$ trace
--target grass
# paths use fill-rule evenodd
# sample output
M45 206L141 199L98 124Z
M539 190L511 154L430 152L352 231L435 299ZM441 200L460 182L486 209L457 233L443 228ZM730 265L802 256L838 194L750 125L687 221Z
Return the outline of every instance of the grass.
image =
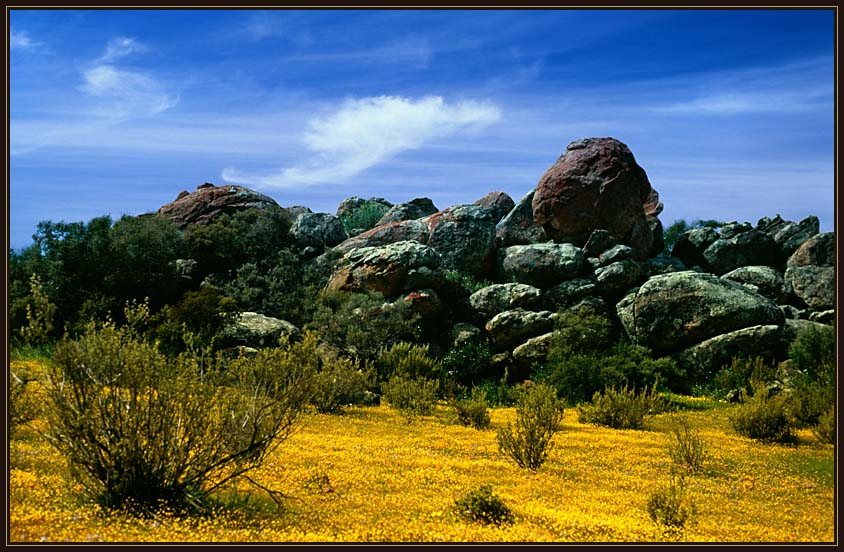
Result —
M644 430L615 430L577 422L576 409L567 410L552 453L537 473L520 469L498 452L496 430L515 419L515 408L490 408L492 428L479 430L451 423L448 407L439 404L434 414L409 421L388 406L349 409L345 415L311 414L252 478L287 495L278 503L246 483L220 497L219 513L213 517L179 519L164 513L152 519L137 519L120 514L104 515L79 499L64 462L33 429L24 428L10 444L9 541L204 542L361 542L366 541L417 542L513 542L566 541L593 542L834 542L834 446L819 443L809 431L799 431L800 446L764 445L734 434L728 421L732 406L686 411L686 418L708 444L708 460L703 473L686 478L686 490L696 506L695 516L684 530L667 532L651 520L646 509L647 496L670 480L671 461L665 449L670 441L671 414L662 414L646 419ZM488 483L512 510L515 523L497 526L464 521L454 513L453 503L468 490Z

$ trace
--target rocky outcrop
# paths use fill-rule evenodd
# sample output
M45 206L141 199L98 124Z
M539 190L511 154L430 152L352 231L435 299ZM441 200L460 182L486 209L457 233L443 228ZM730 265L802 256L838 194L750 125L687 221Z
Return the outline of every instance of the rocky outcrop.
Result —
M680 353L677 358L683 366L698 377L705 377L713 375L724 366L729 364L734 357L741 356L745 357L760 356L770 362L782 357L787 346L783 338L781 325L758 325L722 334L706 340Z
M543 308L556 312L561 309L573 307L586 298L598 294L597 287L594 279L575 278L556 285L548 289L543 295L542 302Z
M596 286L599 294L604 297L616 297L642 282L644 278L644 273L639 263L632 259L628 258L620 261L614 262L596 269L595 274Z
M348 237L342 223L336 216L326 213L302 213L291 227L289 233L299 248L312 247L320 252L326 247L334 246L344 241Z
M563 281L577 276L582 271L584 260L581 249L571 244L542 243L538 244L510 246L503 250L501 261L501 273L506 281L528 284L538 288L545 289Z
M210 183L206 183L197 187L195 191L190 193L181 192L175 201L164 205L157 211L157 215L171 220L181 230L191 224L204 225L211 223L216 217L225 214L233 214L239 211L254 209L268 210L281 208L272 198L244 187L232 185L226 186L216 186Z
M376 227L390 222L394 222L418 219L436 213L438 210L434 205L431 199L427 198L416 198L408 202L398 204L391 207L376 224Z
M513 349L512 354L513 362L527 372L534 367L540 365L546 361L551 347L555 338L555 332L549 332L529 339Z
M241 312L234 322L221 331L221 337L230 344L256 348L277 346L281 337L294 338L299 335L299 329L294 325L286 321L270 317L254 312Z
M784 259L789 257L800 245L811 237L819 233L819 220L814 216L810 216L805 218L798 223L792 222L787 222L778 229L772 236L777 245L781 248Z
M488 193L473 203L489 211L492 217L493 222L497 224L515 207L515 202L509 195L501 191L496 191Z
M782 275L779 271L767 266L743 266L727 273L722 276L722 278L740 283L752 291L756 292L766 297L779 304L785 301L787 297L784 291L784 280Z
M634 292L624 297L616 306L617 313L629 337L634 341L649 347L659 354L683 350L716 336L756 325L783 325L784 315L774 302L732 281L719 278L713 275L687 271L656 276L650 279Z
M652 188L645 172L637 163L626 145L612 138L589 138L575 141L569 144L564 154L546 172L539 181L532 202L534 219L555 242L568 242L583 245L594 229L606 229L617 242L632 246L636 259L643 260L662 248L662 243L656 244L650 221L657 218L662 209L657 192Z
M720 238L711 244L703 253L707 268L716 274L721 275L743 266L764 266L777 267L782 264L782 253L774 240L767 233L756 230L749 230L738 234L728 239Z
M291 223L295 223L296 220L303 214L312 212L312 210L305 206L300 206L295 206L286 207L285 209L290 217Z
M457 205L423 218L420 222L428 225L429 233L426 243L441 255L444 268L456 270L461 273L482 278L494 270L496 258L495 224L489 210L476 205Z
M705 227L689 230L684 233L678 238L673 247L671 252L672 256L680 259L686 267L702 266L700 267L708 266L708 260L703 256L704 251L718 239L718 233L712 228Z
M532 202L536 190L532 190L523 196L504 218L499 221L496 227L496 234L498 246L502 248L517 245L524 245L549 241L549 238L542 227L536 224L534 220Z
M348 239L337 246L337 250L344 253L360 247L375 247L403 241L414 241L425 244L429 235L429 228L427 224L417 220L406 220L383 224Z
M552 331L554 323L554 317L550 311L534 312L518 308L500 313L487 322L485 329L492 339L494 350L498 352L512 349L532 337Z
M383 198L372 197L368 199L364 199L356 196L352 196L341 201L337 208L336 215L339 218L352 215L352 214L361 209L370 206L381 207L387 210L394 205Z
M378 247L366 247L354 249L345 254L327 283L327 289L333 291L378 292L387 297L394 296L404 291L412 291L418 288L414 285L408 285L408 281L413 279L413 270L418 272L424 269L431 274L441 266L441 257L433 248L411 241L402 241Z
M541 299L542 293L538 288L524 284L514 283L507 283L503 284L494 284L481 289L469 296L469 304L477 316L488 320L501 312L519 307L529 309L537 305Z
M835 238L834 233L830 232L816 234L801 244L788 259L787 264L788 268L804 266L835 266Z

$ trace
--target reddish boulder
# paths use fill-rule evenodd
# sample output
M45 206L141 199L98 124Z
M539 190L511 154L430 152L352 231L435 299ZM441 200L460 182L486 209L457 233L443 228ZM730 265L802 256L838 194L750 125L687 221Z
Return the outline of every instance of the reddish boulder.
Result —
M181 192L175 201L164 205L158 210L157 214L172 221L178 228L183 229L190 224L204 225L212 222L215 217L224 214L231 214L239 211L251 209L282 209L272 198L249 189L236 185L216 186L210 183L204 183L191 193Z
M658 194L651 186L644 170L637 164L633 155L626 145L613 138L590 138L575 141L568 145L567 150L546 172L539 181L532 202L534 221L543 228L546 234L557 242L568 242L583 245L594 229L607 229L616 242L632 246L636 260L643 260L662 245L656 243L661 237L661 224L656 223L663 207Z

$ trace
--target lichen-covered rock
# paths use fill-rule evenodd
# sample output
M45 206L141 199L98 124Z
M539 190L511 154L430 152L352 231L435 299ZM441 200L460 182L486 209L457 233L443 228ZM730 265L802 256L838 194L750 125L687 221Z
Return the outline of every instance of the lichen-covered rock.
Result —
M383 198L373 197L366 199L355 196L352 196L341 201L337 208L336 215L339 218L352 215L354 212L371 205L386 208L385 210L387 210L394 205Z
M756 229L767 233L773 237L778 231L788 223L788 221L783 220L778 213L774 218L764 217L757 222Z
M529 339L520 345L513 349L512 354L513 361L519 366L525 369L530 369L541 364L546 361L551 346L555 337L555 332L550 332Z
M600 295L607 297L615 297L640 284L644 278L644 273L640 265L633 258L628 258L623 260L611 263L595 270L596 287Z
M293 338L299 334L299 329L294 325L286 321L270 317L254 312L242 312L234 321L221 332L223 339L228 343L256 348L277 346L282 336Z
M743 266L767 266L776 267L781 265L782 257L779 247L767 233L756 230L748 230L728 239L721 238L712 243L703 253L708 268L716 274L721 275Z
M703 267L708 264L703 252L718 239L718 233L712 228L705 227L686 231L679 237L672 248L671 255L681 260L686 266L690 267L698 265Z
M577 278L565 281L550 288L543 294L542 304L545 309L556 312L561 309L571 307L577 304L585 298L594 295L598 293L595 281L591 279Z
M302 213L291 227L289 233L300 248L313 247L320 251L326 247L331 247L341 243L348 237L342 223L336 216L326 213Z
M812 312L809 316L809 321L816 322L821 324L830 325L834 324L835 320L835 313L834 309Z
M407 286L408 275L411 270L424 267L434 271L441 266L441 258L433 248L411 241L402 241L378 247L366 247L354 249L344 255L328 282L327 289L333 291L378 292L387 297L395 296L403 291L411 291Z
M406 220L382 224L348 239L337 245L337 249L344 253L360 247L375 247L403 241L414 241L425 244L429 235L429 229L428 224L417 220Z
M578 247L571 244L542 243L538 244L512 246L504 249L501 262L501 272L507 281L523 283L545 289L565 280L576 277L582 271L584 260L582 252Z
M461 322L454 325L449 332L448 336L452 349L461 347L472 341L478 339L482 334L482 330L479 328L471 324Z
M633 250L629 246L623 245L616 245L601 253L598 257L599 266L606 266L613 263L627 259L631 259L633 256Z
M549 238L541 227L534 222L532 202L535 190L531 190L522 197L503 219L499 221L496 227L496 236L499 247L508 247L514 245L523 245L546 242Z
M499 352L512 349L532 337L551 331L554 325L554 318L551 312L547 311L534 312L519 308L500 313L487 322L485 329L493 341L494 351Z
M640 264L644 272L645 279L648 279L656 275L689 270L685 265L678 257L657 257L648 259Z
M515 202L509 195L502 191L493 191L478 199L474 204L486 209L490 212L493 222L497 224L515 207Z
M756 325L782 325L785 316L773 301L746 289L740 284L708 274L687 271L656 276L648 280L634 293L626 295L616 306L617 313L628 335L634 341L649 347L657 354L682 350L718 335Z
M781 332L781 325L757 325L718 335L704 341L685 350L678 355L678 360L686 369L699 376L712 376L725 365L728 365L733 357L740 356L746 357L759 356L771 361L782 357L786 349L786 345Z
M442 258L443 267L476 277L483 278L494 270L496 259L495 223L489 210L477 205L457 205L423 218L420 222L428 225L429 235L426 243L438 251Z
M597 229L592 231L583 248L583 252L586 257L597 257L606 250L616 245L615 241L607 230L601 229Z
M739 223L736 221L731 221L722 225L720 229L720 237L723 239L729 239L743 232L749 231L753 228L749 222Z
M811 237L819 233L819 219L815 216L809 216L797 223L789 222L782 226L773 236L774 241L781 249L784 258L788 258L800 245Z
M418 219L436 213L438 210L434 205L431 199L427 198L416 198L410 201L392 206L376 224L376 227L390 222L394 222Z
M589 138L574 141L568 145L565 153L546 172L539 181L532 202L534 219L554 241L583 245L594 229L607 229L617 242L632 246L636 260L645 260L653 249L662 249L662 243L657 248L650 221L658 216L662 209L657 192L652 188L645 172L638 164L627 146L614 138Z
M305 206L299 206L297 205L284 208L287 212L290 217L291 224L295 222L300 216L306 213L311 213L312 211L311 209Z
M835 266L835 234L831 232L817 234L811 237L801 244L788 259L787 263L787 267L811 266Z
M537 305L541 299L542 293L538 288L529 285L516 283L507 283L503 284L494 284L481 289L469 296L469 303L474 312L480 317L487 320L504 311L519 307L529 309Z
M785 293L790 294L792 293L810 308L814 310L825 310L834 308L835 294L835 281L834 266L798 266L787 269L784 276L785 286L784 284Z
M784 302L786 297L783 291L784 283L783 275L775 269L768 266L744 266L724 274L722 278L734 281L744 285L750 289L778 303Z
M233 214L239 211L254 209L283 211L276 201L265 195L244 187L232 185L224 186L216 186L210 183L201 184L193 193L181 192L176 200L160 207L156 214L172 221L180 229L185 229L189 224L204 225L209 224L217 217L224 214Z

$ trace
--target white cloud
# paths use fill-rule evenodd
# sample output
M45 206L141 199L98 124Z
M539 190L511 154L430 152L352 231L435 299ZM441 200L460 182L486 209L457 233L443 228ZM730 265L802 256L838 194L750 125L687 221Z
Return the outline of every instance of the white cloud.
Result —
M148 51L148 47L129 37L117 37L110 40L107 45L104 54L98 59L98 63L106 64L111 63L134 53L143 53Z
M502 111L493 104L465 100L449 106L441 97L429 96L418 100L389 96L347 100L339 110L324 118L315 119L310 122L304 136L305 145L315 154L306 164L285 169L278 173L263 175L252 175L230 167L223 170L223 180L258 186L285 188L322 183L341 182L404 151L416 149L431 141L454 134L464 129L483 127L499 120Z
M38 47L42 44L33 40L29 35L27 31L19 31L11 30L9 36L9 46L10 50L31 50Z
M111 102L100 107L99 114L115 118L124 118L133 116L154 115L175 106L178 101L178 97L167 92L158 81L147 74L120 69L112 65L97 65L83 72L84 83L78 89L88 94Z

